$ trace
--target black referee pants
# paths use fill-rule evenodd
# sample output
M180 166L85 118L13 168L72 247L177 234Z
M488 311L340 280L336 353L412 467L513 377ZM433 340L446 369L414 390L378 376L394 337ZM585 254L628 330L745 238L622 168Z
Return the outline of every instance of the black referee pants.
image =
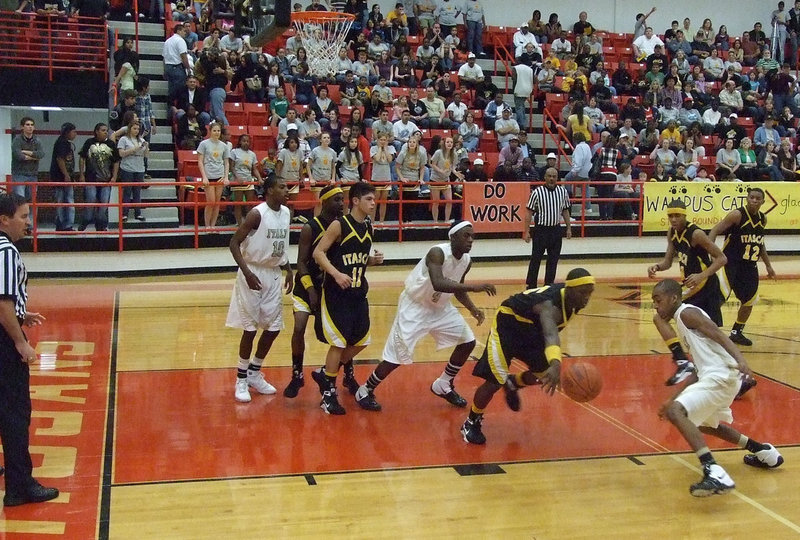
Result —
M31 404L29 384L30 376L28 364L24 363L7 333L0 328L0 437L2 441L4 460L6 493L17 494L24 494L33 486L32 463L29 451L29 431L31 420Z
M555 279L558 261L561 252L563 231L561 226L545 226L537 225L533 227L532 238L532 252L526 280L526 287L530 289L537 287L539 268L545 252L547 253L545 276L544 281L544 285L553 284Z

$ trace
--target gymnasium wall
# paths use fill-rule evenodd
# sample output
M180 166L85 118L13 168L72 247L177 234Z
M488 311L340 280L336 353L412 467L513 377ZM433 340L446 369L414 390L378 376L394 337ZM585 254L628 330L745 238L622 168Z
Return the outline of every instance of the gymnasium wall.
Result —
M570 28L578 19L578 12L587 10L589 20L596 28L614 32L633 32L636 13L648 11L655 4L658 10L647 20L657 33L663 33L674 19L681 21L687 16L692 19L692 27L699 27L705 18L711 18L715 31L721 23L727 26L729 35L739 34L752 28L755 21L762 21L766 32L772 10L776 9L777 1L755 2L743 2L739 0L694 0L690 2L684 0L668 3L638 0L599 0L589 3L584 0L548 0L536 2L511 2L499 0L483 0L487 23L491 25L518 26L529 20L534 9L539 9L545 22L552 12L558 13L562 26ZM396 0L379 0L379 4L384 15L394 8ZM368 0L371 7L373 2Z

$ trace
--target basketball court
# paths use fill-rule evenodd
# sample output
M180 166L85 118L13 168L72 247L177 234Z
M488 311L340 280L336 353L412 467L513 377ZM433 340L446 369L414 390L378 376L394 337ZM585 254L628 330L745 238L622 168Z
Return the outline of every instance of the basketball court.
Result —
M280 395L290 377L291 310L287 296L284 314L287 324L265 362L265 377L279 389L277 396L254 395L251 404L235 403L233 393L239 332L223 327L234 274L129 279L31 280L29 307L47 316L47 324L29 333L42 359L32 372L34 412L31 443L36 476L63 491L53 502L6 509L0 526L8 538L286 538L327 536L337 538L733 538L738 537L787 538L800 536L800 512L797 498L800 386L798 317L800 280L762 281L761 298L746 329L756 344L744 353L757 375L758 386L733 406L736 428L779 447L787 462L778 470L753 470L742 463L743 452L710 439L717 458L738 484L731 495L702 500L690 497L687 486L701 478L696 458L671 425L656 418L659 407L675 391L663 385L673 367L652 323L651 280L641 279L647 262L561 261L560 276L574 266L585 266L601 280L588 307L560 334L567 362L579 359L597 366L605 386L596 400L580 405L560 393L548 398L538 387L522 390L522 411L513 414L499 395L490 405L484 424L486 446L466 445L458 430L467 413L434 396L428 388L443 368L450 351L436 351L428 337L417 350L415 365L400 368L375 391L383 412L362 411L348 394L341 397L348 414L331 417L320 411L318 389L310 379L295 400ZM370 269L372 343L360 356L356 376L363 382L378 361L408 266ZM470 295L489 317L504 298L522 288L525 263L477 263L468 279L499 282L498 296ZM470 362L456 379L457 390L470 401L478 383ZM326 349L307 334L306 366L318 367ZM789 259L772 257L779 276L795 273ZM726 324L733 320L737 305L729 302L724 309ZM471 323L480 342L490 328Z

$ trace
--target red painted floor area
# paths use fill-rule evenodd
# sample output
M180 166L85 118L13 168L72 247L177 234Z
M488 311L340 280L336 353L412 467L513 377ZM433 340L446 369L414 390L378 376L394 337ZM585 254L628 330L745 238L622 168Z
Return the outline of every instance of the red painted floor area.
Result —
M29 310L41 312L48 320L41 327L26 330L29 340L42 354L39 363L30 370L34 417L32 421L30 442L35 476L42 484L56 487L63 493L59 502L27 505L3 509L2 516L7 538L16 538L18 531L39 527L63 527L63 536L67 538L94 538L97 534L97 529L108 396L108 380L114 291L106 287L86 286L36 286L28 303ZM37 468L51 463L51 459L64 465L62 472L52 478ZM31 538L38 535L22 534L18 537ZM70 464L70 456L74 451L74 459Z
M290 374L287 368L265 370L266 377L280 390L276 396L254 395L251 404L237 404L233 398L234 370L121 373L118 378L117 431L114 484L193 479L498 462L638 454L689 449L672 426L656 417L659 405L675 391L662 385L672 366L666 357L635 356L590 358L604 375L604 392L588 406L580 405L559 394L547 398L538 386L522 391L523 409L516 414L507 409L501 392L489 406L483 428L489 442L483 447L464 444L459 431L467 410L457 409L431 394L429 385L441 371L443 364L417 364L396 370L375 392L384 409L378 413L361 410L348 394L340 398L349 413L341 417L327 416L318 407L319 393L307 373L307 384L296 399L286 399L280 394ZM734 405L735 426L778 445L800 443L800 431L773 412L800 396L800 392L761 378L754 395ZM470 401L480 380L471 375L471 362L457 379L457 389ZM357 366L357 378L365 380L373 366ZM725 446L710 441L712 448Z

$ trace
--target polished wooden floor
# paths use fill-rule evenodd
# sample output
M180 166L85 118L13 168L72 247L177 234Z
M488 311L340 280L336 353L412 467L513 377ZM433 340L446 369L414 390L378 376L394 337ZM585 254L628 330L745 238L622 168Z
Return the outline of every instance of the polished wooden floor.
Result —
M4 509L0 538L128 538L132 539L261 538L520 538L532 539L621 538L800 538L800 468L800 366L800 279L762 281L761 298L746 329L756 344L745 353L758 378L758 387L733 406L736 428L779 446L787 462L777 471L752 470L742 464L742 452L717 441L708 441L738 486L731 495L703 500L690 497L687 487L700 477L696 459L672 426L657 419L656 411L672 391L663 385L672 367L652 324L651 282L644 277L647 261L563 262L559 275L580 264L602 279L588 307L561 335L567 358L595 363L604 376L604 392L590 404L577 404L560 393L548 398L537 387L525 390L521 412L510 412L500 396L489 406L484 424L486 447L464 444L458 430L466 414L432 395L428 389L449 356L426 339L416 351L417 364L396 370L375 392L384 409L379 414L361 410L348 395L342 398L348 415L329 417L318 408L319 396L313 381L292 401L279 394L289 380L291 313L287 297L284 314L287 325L266 361L265 376L280 390L277 396L254 395L250 404L237 404L232 398L239 333L224 326L233 275L106 280L32 280L30 307L49 317L46 325L29 333L43 360L33 371L34 416L31 445L38 478L63 490L62 497L51 503ZM408 266L371 269L372 344L360 356L356 374L363 381L378 360ZM471 295L489 316L502 299L521 288L525 265L476 264L469 278L500 283L498 297ZM471 362L456 379L458 390L470 400L479 380L471 375ZM312 340L309 328L305 363L310 367L320 364L326 348ZM774 265L782 276L800 274L795 262L778 259ZM489 328L472 323L481 349ZM732 323L737 305L725 306L725 323Z

